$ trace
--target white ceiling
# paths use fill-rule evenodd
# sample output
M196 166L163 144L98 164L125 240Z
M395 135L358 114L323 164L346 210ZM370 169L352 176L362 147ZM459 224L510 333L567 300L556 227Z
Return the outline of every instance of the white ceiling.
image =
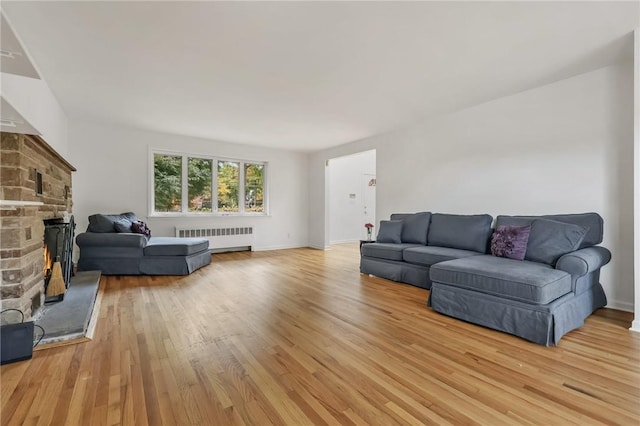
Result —
M640 2L170 2L15 2L2 0L3 11L69 117L89 119L152 130L226 141L305 151L321 149L374 135L431 115L452 111L556 81L632 57L632 30L640 25Z

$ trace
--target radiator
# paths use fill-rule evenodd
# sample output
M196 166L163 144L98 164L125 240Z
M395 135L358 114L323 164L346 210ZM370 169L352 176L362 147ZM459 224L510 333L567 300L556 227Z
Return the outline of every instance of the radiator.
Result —
M176 227L175 232L175 236L181 238L206 238L209 242L209 248L213 251L248 249L250 250L254 243L254 229L251 225L247 227L204 228L188 228Z

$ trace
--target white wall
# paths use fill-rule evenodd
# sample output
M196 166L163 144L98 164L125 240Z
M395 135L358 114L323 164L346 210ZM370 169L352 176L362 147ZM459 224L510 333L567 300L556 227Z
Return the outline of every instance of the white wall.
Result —
M522 214L544 214L595 211L603 216L605 223L604 245L613 251L613 261L602 270L601 279L611 306L627 310L633 310L633 90L633 64L626 63L604 68L552 84L503 98L451 114L438 117L389 133L311 155L309 162L312 221L323 224L324 189L318 179L326 159L368 149L377 149L377 219L383 219L398 211L425 211L457 213ZM322 230L310 231L310 243L318 248L325 245Z
M274 249L307 246L308 191L307 158L306 154L248 146L97 124L72 120L69 129L70 151L69 160L78 170L73 176L73 210L78 226L78 232L83 232L87 227L89 215L96 213L118 213L131 210L148 223L153 235L162 236L173 236L175 225L220 226L255 226L255 250ZM148 185L149 179L148 150L149 146L153 148L268 162L268 182L270 213L269 217L246 217L168 218L148 217Z
M363 220L364 197L363 174L375 175L376 159L376 153L373 149L362 153L331 159L329 163L329 178L330 244L345 242L357 241L365 237L366 233ZM355 197L351 199L350 195L354 193Z
M68 121L66 116L55 97L44 80L35 79L6 73L0 73L1 83L0 87L2 97L8 101L14 109L18 112L40 133L44 140L64 158L68 160Z

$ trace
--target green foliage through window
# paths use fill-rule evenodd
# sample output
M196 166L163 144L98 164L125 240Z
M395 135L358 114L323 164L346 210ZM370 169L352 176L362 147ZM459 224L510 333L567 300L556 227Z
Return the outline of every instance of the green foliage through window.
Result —
M258 164L245 163L245 212L264 212L264 165Z
M190 212L212 212L212 160L208 159L194 158L188 158L188 207Z
M227 161L218 161L218 211L225 212L238 212L239 205L238 201L239 187L239 163Z
M154 165L154 197L153 208L155 213L206 213L255 214L265 213L265 176L266 164L240 161L220 160L175 154L153 153ZM183 170L186 177L183 182ZM186 211L182 210L186 205Z
M182 211L181 207L182 189L182 158L178 156L154 154L154 199L155 203L154 208L156 212L178 212Z

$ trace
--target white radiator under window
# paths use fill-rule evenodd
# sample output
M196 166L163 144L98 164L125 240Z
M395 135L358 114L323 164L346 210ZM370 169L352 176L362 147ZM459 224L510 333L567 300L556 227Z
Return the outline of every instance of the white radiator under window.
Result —
M254 229L251 225L246 227L234 227L214 228L192 227L188 228L176 227L175 232L175 236L181 238L205 238L209 240L209 248L213 251L223 251L227 249L231 250L246 249L250 250L254 243Z

